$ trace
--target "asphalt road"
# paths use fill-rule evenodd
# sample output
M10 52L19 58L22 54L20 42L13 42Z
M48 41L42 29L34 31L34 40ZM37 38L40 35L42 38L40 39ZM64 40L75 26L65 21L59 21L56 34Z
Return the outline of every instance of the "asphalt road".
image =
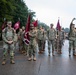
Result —
M51 56L48 56L48 51L47 46L48 46L46 42L46 46L45 51L43 54L38 54L38 50L36 53L37 61L27 61L27 56L23 56L25 55L19 53L17 49L16 51L15 56L15 64L10 64L10 59L9 54L7 58L7 63L4 65L1 64L2 62L2 54L3 52L2 43L0 43L0 71L0 75L76 75L76 57L72 55L72 56L69 57L68 50L69 45L68 44L68 40L65 40L64 45L62 49L62 54L59 54L55 53L55 56L52 56L52 53Z

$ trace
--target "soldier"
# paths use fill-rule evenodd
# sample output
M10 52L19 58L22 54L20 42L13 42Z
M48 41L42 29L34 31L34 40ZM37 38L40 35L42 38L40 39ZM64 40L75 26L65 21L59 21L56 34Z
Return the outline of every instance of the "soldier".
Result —
M69 56L71 56L71 51L73 48L73 55L76 56L75 49L75 37L76 39L75 34L75 24L73 24L73 22L75 19L74 17L70 25L70 30L68 35L69 37Z
M56 33L55 29L53 28L53 24L50 24L51 29L50 27L48 31L47 31L48 43L48 51L50 57L50 45L52 45L52 55L54 56L55 45Z
M18 40L19 48L19 52L22 53L22 38L21 37L22 33L22 29L20 27L18 34Z
M35 44L35 50L37 51L38 46L37 35L37 31L38 31L37 27L34 27L34 29L36 33Z
M18 36L16 32L16 30L14 30L15 34L15 38L14 42L15 48L14 50L18 49L16 48L17 46L16 45L18 41ZM14 53L15 55L15 50Z
M22 40L22 44L23 48L22 46L23 52L23 54L26 55L28 54L28 45L26 45L24 41L25 32L25 28L26 27L22 26L22 36L21 34Z
M22 43L22 53L25 54L26 52L25 48L24 39L25 28L26 27L22 26L22 31L21 35Z
M45 45L47 37L46 36L46 31L43 27L43 47L42 51L45 51Z
M57 48L57 52L61 54L62 53L61 49L62 49L63 42L63 38L64 34L61 27L60 26L60 30L57 30L57 41L56 39L57 44L56 42Z
M43 48L44 36L44 31L41 25L40 28L37 33L37 38L39 51L39 54L43 53Z
M12 27L12 23L13 22L9 21L7 22L7 26L2 32L3 46L3 50L4 48L3 53L3 60L2 65L5 65L6 63L6 57L8 50L9 47L10 49L10 63L13 64L15 63L14 58L14 53L15 45L14 47L15 37L15 32L13 28Z
M75 30L75 52L76 50L76 26L74 32Z
M29 56L28 61L31 61L32 59L32 54L33 56L33 60L36 61L36 57L35 52L36 47L34 46L36 46L35 43L36 39L35 41L36 35L36 31L34 29L34 25L32 23L30 26L29 37L30 37L30 41L28 49L29 51L28 52Z

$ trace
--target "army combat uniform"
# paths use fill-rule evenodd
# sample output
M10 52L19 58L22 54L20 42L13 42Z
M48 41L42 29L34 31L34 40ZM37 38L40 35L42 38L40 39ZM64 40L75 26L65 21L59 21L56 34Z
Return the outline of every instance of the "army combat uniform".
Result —
M5 63L7 52L8 52L8 48L10 48L10 57L11 63L15 63L13 62L14 56L14 52L15 46L14 45L15 37L16 39L15 33L13 28L9 29L8 27L6 28L2 31L3 46L3 50L4 48L3 53L3 60ZM8 45L8 41L13 41L13 43L9 44Z
M68 33L69 39L69 57L71 55L71 51L73 48L73 55L76 56L75 51L75 37L76 39L75 35L76 33L74 29L74 24L71 23L70 28L69 35Z
M43 53L44 40L44 31L41 26L37 33L37 38L39 51L39 55L41 53Z
M48 52L50 57L50 50L52 44L52 55L54 55L55 45L56 32L54 28L49 28L48 32L47 30L48 43Z
M32 54L33 56L33 60L36 61L36 57L35 52L36 46L35 48L36 44L35 46L36 42L35 44L36 38L35 40L36 36L36 30L35 32L33 24L29 25L32 27L29 28L31 28L29 32L29 36L30 40L28 48L29 59L28 57L29 62L31 59L32 61ZM32 30L31 31L31 29L32 29Z
M59 30L57 30L58 35L57 33L56 44L56 48L57 52L61 54L62 53L62 49L61 51L62 48L63 42L63 34L64 36L63 31Z

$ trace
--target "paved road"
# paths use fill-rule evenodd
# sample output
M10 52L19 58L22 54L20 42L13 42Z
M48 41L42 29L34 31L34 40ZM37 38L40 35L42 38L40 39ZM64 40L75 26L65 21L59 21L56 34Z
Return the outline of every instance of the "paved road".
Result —
M36 54L37 58L37 61L27 61L27 56L25 56L19 53L18 50L16 51L15 58L15 64L10 64L9 59L9 55L8 57L6 65L1 65L2 59L2 50L3 50L0 46L0 75L76 75L76 57L71 56L70 58L68 55L68 49L69 45L68 44L68 40L65 40L64 46L63 46L62 50L62 54L60 55L56 53L55 56L52 56L52 54L49 58L48 53L47 46L48 46L46 42L46 44L45 53L40 55L38 53Z

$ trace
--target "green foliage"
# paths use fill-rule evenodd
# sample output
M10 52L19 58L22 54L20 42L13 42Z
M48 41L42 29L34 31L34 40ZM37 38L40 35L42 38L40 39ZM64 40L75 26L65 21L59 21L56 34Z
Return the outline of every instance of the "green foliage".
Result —
M64 31L67 33L69 33L70 28L69 30L69 28L65 28Z
M32 20L34 15L35 13L36 12L32 12L31 10L28 10L28 6L27 8L26 3L25 4L23 0L0 0L0 26L1 28L3 21L4 23L4 18L8 19L6 20L11 20L13 22L13 26L19 19L17 18L20 18L20 24L22 28L23 24L25 27L27 20L28 15L30 12L32 16Z
M38 22L38 27L42 26L45 30L46 30L50 27L45 24L46 23L41 22Z

